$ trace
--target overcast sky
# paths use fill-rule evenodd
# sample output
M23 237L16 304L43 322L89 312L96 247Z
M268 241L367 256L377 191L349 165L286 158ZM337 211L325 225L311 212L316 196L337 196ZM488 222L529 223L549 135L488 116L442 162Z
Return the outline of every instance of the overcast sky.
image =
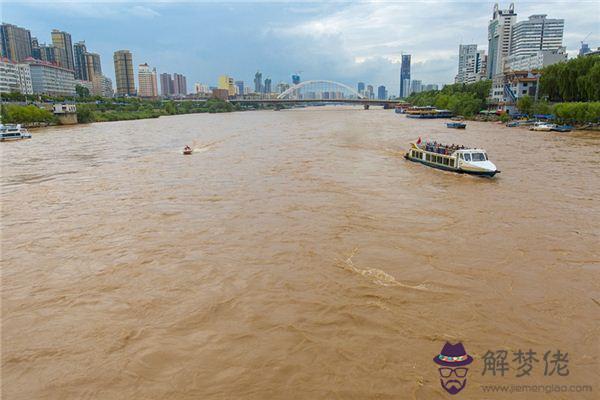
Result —
M287 2L255 1L251 2L183 1L107 1L103 2L63 1L1 0L1 21L27 28L42 42L51 42L50 31L55 28L71 33L73 42L85 40L88 50L101 54L103 73L114 80L113 51L127 48L133 53L134 65L147 62L159 72L182 73L188 77L188 91L195 81L215 86L219 75L227 74L251 86L255 71L259 70L275 84L280 81L289 82L292 73L301 71L302 79L326 79L339 81L355 87L358 80L376 86L384 83L391 93L397 93L399 85L399 62L402 52L412 54L412 78L439 84L452 82L456 73L459 44L475 43L487 50L487 26L495 2L475 1ZM564 44L571 55L576 55L582 39L591 33L586 41L593 47L600 47L600 0L586 1L523 1L514 3L518 21L532 14L547 14L549 18L565 18ZM510 2L500 2L500 8L508 8Z

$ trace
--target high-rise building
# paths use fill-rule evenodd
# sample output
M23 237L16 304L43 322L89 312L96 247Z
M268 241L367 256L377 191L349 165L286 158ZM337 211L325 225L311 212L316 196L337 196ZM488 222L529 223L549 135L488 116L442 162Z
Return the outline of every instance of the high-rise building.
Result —
M477 50L477 44L461 45L459 47L459 55L458 72L455 78L455 83L473 83L485 78L487 76L485 69L487 61L487 57L483 50Z
M92 80L88 75L87 70L86 59L85 55L87 52L85 41L81 41L76 43L73 47L74 51L74 62L75 78L78 80Z
M71 37L69 33L55 29L51 33L52 40L53 44L57 51L57 59L58 65L66 69L75 70L73 48Z
M538 51L551 50L556 50L562 46L564 26L564 19L548 19L545 14L529 16L528 20L522 21L515 23L512 29L512 35L510 47L510 55L521 56L534 54Z
M514 3L510 4L509 9L505 10L500 10L496 2L493 11L493 15L488 25L488 48L487 77L491 78L495 75L503 73L504 59L509 55L511 47L512 29L516 21L517 15L514 10Z
M550 65L567 61L568 58L565 47L561 47L553 50L538 50L532 54L514 55L510 55L506 58L505 67L505 72L526 71L539 70Z
M138 65L138 77L139 89L138 93L140 97L146 97L151 98L158 97L157 79L156 74L156 69L151 69L147 63Z
M272 93L272 81L270 78L266 78L264 82L264 93Z
M186 78L183 74L174 73L173 76L173 94L178 95L184 96L187 95L187 85Z
M244 94L244 82L240 80L239 81L235 81L236 91L237 94L242 95Z
M409 95L413 93L420 93L422 90L422 81L420 80L412 80L411 82L410 91Z
M428 85L424 85L424 87L423 91L439 90L438 89L438 85L436 84L426 84Z
M220 75L218 79L218 88L227 90L229 94L229 96L235 96L236 92L236 89L233 78L226 75Z
M133 64L132 53L128 50L119 50L114 52L114 64L116 84L116 92L117 96L135 96L136 94L134 73L133 70Z
M261 74L258 70L255 75L254 81L255 93L261 93L263 92L262 73Z
M113 97L114 93L112 85L112 81L107 77L101 74L97 74L92 77L92 94L95 95L105 97Z
M365 91L365 96L369 99L374 99L374 89L372 85L367 85L366 92Z
M379 100L383 100L387 99L387 91L385 86L384 85L380 85L378 88L377 93L377 97Z
M32 57L33 58L39 60L41 60L41 52L38 39L35 37L31 37Z
M298 85L300 82L300 78L299 74L296 74L292 75L292 81L293 85Z
M84 55L85 59L85 63L87 79L93 81L94 76L102 76L102 70L101 65L100 58L99 54L95 53L90 53L86 52ZM112 80L111 83L112 86Z
M174 85L173 80L170 74L168 73L163 73L159 75L161 76L160 77L161 95L166 97L172 95L174 92Z
M363 82L358 82L357 86L357 90L360 95L364 94L365 88L365 83Z
M13 61L22 61L29 57L32 57L32 38L29 30L13 25L4 23L0 25L0 53L1 57L7 58Z
M401 98L406 98L409 94L409 89L411 74L411 54L403 54L401 58L400 86L400 90L399 94Z
M18 92L24 94L33 94L30 68L28 64L24 63L20 63L10 60L7 58L0 58L0 93L5 93Z
M57 54L57 49L52 45L41 44L39 47L40 49L40 54L41 56L40 60L50 63L58 65Z

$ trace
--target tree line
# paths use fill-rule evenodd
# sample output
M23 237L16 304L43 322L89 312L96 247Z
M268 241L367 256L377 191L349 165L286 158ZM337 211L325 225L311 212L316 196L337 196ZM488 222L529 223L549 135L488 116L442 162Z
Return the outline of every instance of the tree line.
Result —
M588 56L578 57L565 62L554 64L544 68L541 72L539 93L542 98L546 98L552 102L581 102L600 101L600 55Z
M408 102L416 106L434 106L439 109L447 109L458 115L469 116L476 115L481 110L486 108L486 100L489 95L492 83L490 80L484 80L470 84L461 84L459 83L445 86L440 90L435 90L416 93L412 93L407 99Z

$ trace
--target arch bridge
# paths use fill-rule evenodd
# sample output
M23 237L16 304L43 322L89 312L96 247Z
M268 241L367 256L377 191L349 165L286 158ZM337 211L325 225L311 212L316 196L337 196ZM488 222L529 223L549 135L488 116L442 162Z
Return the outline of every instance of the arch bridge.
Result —
M329 80L308 80L300 83L291 87L277 96L277 99L282 100L333 100L356 99L365 99L365 97L345 84Z

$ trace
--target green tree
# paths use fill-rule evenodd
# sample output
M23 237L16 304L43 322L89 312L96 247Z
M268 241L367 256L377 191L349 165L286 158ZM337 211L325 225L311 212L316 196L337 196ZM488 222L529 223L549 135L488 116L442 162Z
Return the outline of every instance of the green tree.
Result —
M520 97L517 101L517 107L521 113L529 115L531 114L533 107L533 101L531 97L527 95Z
M85 98L89 97L90 93L89 89L87 87L77 84L75 87L75 89L76 93L79 98Z

